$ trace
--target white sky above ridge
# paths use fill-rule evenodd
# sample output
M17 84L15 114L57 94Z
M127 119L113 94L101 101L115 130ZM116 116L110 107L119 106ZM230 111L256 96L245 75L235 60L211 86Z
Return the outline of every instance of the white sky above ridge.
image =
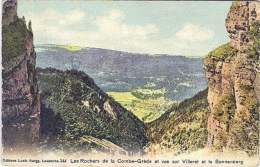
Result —
M89 47L94 47L141 53L181 55L195 57L203 57L211 50L219 45L228 41L227 34L225 28L225 18L231 4L231 2L190 2L179 2L175 1L167 2L139 2L135 1L129 2L111 1L107 2L103 1L96 2L90 1L58 1L29 0L18 2L18 14L25 17L27 21L32 20L35 44L70 44Z

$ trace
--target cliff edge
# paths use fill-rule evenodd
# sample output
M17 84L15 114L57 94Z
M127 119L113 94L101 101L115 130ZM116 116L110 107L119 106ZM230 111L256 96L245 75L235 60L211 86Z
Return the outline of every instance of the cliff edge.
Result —
M204 65L208 82L208 100L211 113L208 119L208 146L214 150L220 151L224 149L241 150L245 151L249 154L254 154L258 152L259 134L259 88L260 82L259 75L260 29L260 2L254 1L247 2L245 1L232 2L232 5L226 19L226 28L230 38L230 42L221 46L210 52L204 60Z
M33 39L33 34L31 28L31 23L27 26L24 18L19 18L17 15L17 0L8 0L3 3L2 24L2 60L3 69L2 71L3 79L2 110L2 121L3 125L2 132L4 151L18 151L19 149L30 148L32 145L37 144L39 136L39 127L40 103L37 83L36 78L35 63L36 65L36 54L34 50Z

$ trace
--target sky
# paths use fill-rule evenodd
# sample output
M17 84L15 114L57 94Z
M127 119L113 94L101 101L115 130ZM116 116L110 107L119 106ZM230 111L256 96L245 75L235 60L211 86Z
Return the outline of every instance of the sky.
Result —
M84 47L93 47L110 49L138 53L161 54L180 55L195 57L204 57L209 51L222 44L228 42L228 36L225 27L225 19L231 3L226 1L202 1L198 2L184 1L123 1L101 1L65 0L61 1L55 0L23 0L18 2L18 16L25 16L27 22L31 19L35 45L42 44L61 44L78 45Z

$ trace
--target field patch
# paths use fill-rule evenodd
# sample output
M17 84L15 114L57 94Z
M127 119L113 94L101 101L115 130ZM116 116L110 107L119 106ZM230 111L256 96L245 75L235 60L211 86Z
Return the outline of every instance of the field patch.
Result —
M141 120L145 122L150 122L158 118L174 104L175 102L168 99L162 96L163 97L153 98L139 98L135 96L134 96L132 92L107 92L107 93L128 110L132 112L134 114Z

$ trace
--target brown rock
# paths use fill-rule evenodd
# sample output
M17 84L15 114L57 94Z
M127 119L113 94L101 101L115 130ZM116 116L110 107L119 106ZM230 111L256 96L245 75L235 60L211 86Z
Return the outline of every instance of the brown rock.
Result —
M257 107L259 104L259 70L255 67L259 67L259 49L252 57L250 51L254 46L256 42L255 37L250 34L250 30L256 25L260 23L260 2L254 1L237 1L232 4L226 20L226 27L230 37L230 47L235 49L238 51L233 55L228 56L218 55L211 55L204 59L204 63L209 86L208 97L211 113L208 119L208 130L209 134L208 139L208 145L213 149L222 150L225 148L230 148L236 150L243 150L251 154L256 153L258 149L259 133L258 129L259 109Z

